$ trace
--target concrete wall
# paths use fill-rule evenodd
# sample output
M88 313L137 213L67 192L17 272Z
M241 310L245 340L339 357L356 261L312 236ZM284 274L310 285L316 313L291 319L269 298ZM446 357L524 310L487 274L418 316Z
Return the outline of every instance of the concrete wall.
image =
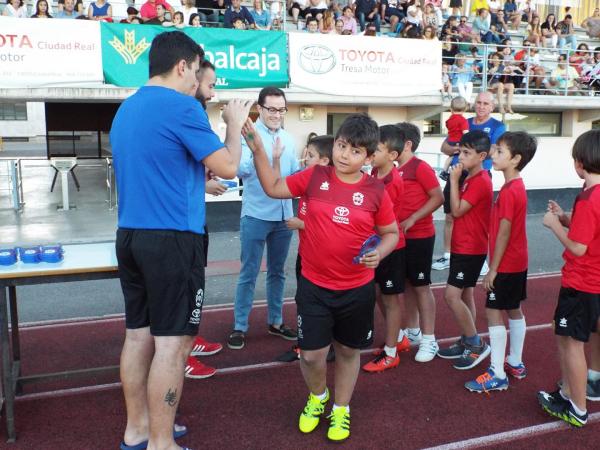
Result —
M44 103L38 102L27 102L27 114L28 120L24 121L0 121L0 137L29 137L31 142L45 137L46 132Z

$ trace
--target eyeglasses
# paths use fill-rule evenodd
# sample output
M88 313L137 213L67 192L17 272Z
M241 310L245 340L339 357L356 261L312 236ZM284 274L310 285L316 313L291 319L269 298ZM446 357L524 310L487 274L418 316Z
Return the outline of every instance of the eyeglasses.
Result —
M274 114L279 113L280 115L284 115L288 112L288 108L286 107L281 108L267 107L263 105L259 105L264 109L270 114Z

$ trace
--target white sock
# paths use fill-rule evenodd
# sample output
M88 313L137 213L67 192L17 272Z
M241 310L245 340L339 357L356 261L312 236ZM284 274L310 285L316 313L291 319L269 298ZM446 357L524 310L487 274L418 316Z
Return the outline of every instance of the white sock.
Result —
M579 415L585 415L587 412L587 410L583 410L579 409L575 403L571 400L569 400L575 412Z
M522 363L522 355L526 331L526 327L525 316L521 319L513 320L509 319L510 341L510 352L507 359L508 363L513 366L517 366Z
M343 406L338 405L334 403L333 408L332 406L332 411L334 411L339 408L344 407L346 408L347 413L350 413L350 407L349 405Z
M394 357L396 357L397 351L396 347L395 346L391 347L388 347L386 344L384 347L384 350L387 356Z
M401 327L398 334L398 338L397 341L400 342L404 339L405 335L404 331Z
M418 336L421 332L420 328L407 328L407 334L415 336Z
M560 389L559 392L560 396L565 400L571 401L570 400L570 398L565 395L562 389Z
M450 256L450 252L444 252L444 258L449 260L451 255Z
M588 380L593 381L595 381L600 380L600 371L597 371L590 369L588 371Z
M422 337L422 341L435 341L435 336L434 334L430 335L427 335L423 334Z
M328 393L328 389L326 388L324 392L322 394L318 395L317 395L313 393L312 395L322 401L323 400L327 397Z
M491 348L491 367L497 377L503 379L506 377L503 366L506 348L507 336L507 332L505 326L493 326L489 328L489 336Z

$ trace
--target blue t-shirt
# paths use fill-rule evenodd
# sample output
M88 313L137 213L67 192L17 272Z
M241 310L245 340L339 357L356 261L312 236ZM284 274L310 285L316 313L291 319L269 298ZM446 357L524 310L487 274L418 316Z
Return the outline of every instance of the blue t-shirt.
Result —
M118 192L119 209L118 214L118 226L122 228L145 229L165 229L203 233L205 222L205 167L201 161L224 145L212 130L205 112L198 101L192 97L168 88L156 86L144 86L122 103L115 117L110 134Z
M481 124L477 124L473 123L474 117L467 119L469 126L469 131L473 131L478 130L483 131L488 134L492 145L495 144L500 137L506 130L506 126L502 122L497 120L498 119L491 118L487 121ZM482 168L488 171L492 169L492 162L489 154L482 166ZM451 165L458 163L458 155L455 155L452 160Z

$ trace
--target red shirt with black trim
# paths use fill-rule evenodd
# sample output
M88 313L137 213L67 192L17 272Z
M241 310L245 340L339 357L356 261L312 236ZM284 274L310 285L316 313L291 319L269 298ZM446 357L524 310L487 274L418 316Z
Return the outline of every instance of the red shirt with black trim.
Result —
M439 182L434 171L428 163L416 157L414 157L398 168L399 173L403 180L404 184L404 199L399 219L402 222L423 206L430 198L428 192L440 186ZM410 239L427 238L435 235L435 229L433 223L433 213L417 221L406 233L406 238Z
M301 253L302 263L302 275L311 282L321 287L334 290L347 290L362 286L374 278L374 271L361 264L353 264L353 258L358 255L364 241L376 233L375 226L386 226L394 223L396 219L391 201L382 182L363 173L360 182L352 184L345 183L336 176L334 167L318 165L289 176L285 180L288 188L293 196L303 196L306 200L307 208Z
M371 175L384 183L386 191L388 194L392 202L394 211L398 225L399 231L399 238L395 249L400 249L404 248L406 244L404 234L399 225L400 223L400 215L402 211L402 206L404 199L404 183L398 171L394 167L384 178L377 178L378 174L377 168L372 168Z
M527 195L524 183L522 178L516 178L504 184L500 191L492 208L490 230L489 248L490 260L493 260L495 247L501 220L507 219L511 224L511 229L508 244L504 253L497 271L500 273L518 273L527 270L528 266L528 253L526 229L527 199Z
M465 131L469 131L469 125L467 119L461 114L452 114L446 121L446 127L448 131L447 140L453 142L460 142Z
M567 250L564 251L563 256L565 263L562 269L562 286L593 294L600 294L600 185L596 185L584 190L576 198L573 208L568 238L575 242L588 246L584 256L577 257Z
M466 178L460 190L460 200L466 200L472 207L468 212L459 218L455 218L452 233L451 252L456 254L471 255L482 255L487 254L488 248L488 243L493 195L493 189L491 179L486 170L482 170L473 176Z

